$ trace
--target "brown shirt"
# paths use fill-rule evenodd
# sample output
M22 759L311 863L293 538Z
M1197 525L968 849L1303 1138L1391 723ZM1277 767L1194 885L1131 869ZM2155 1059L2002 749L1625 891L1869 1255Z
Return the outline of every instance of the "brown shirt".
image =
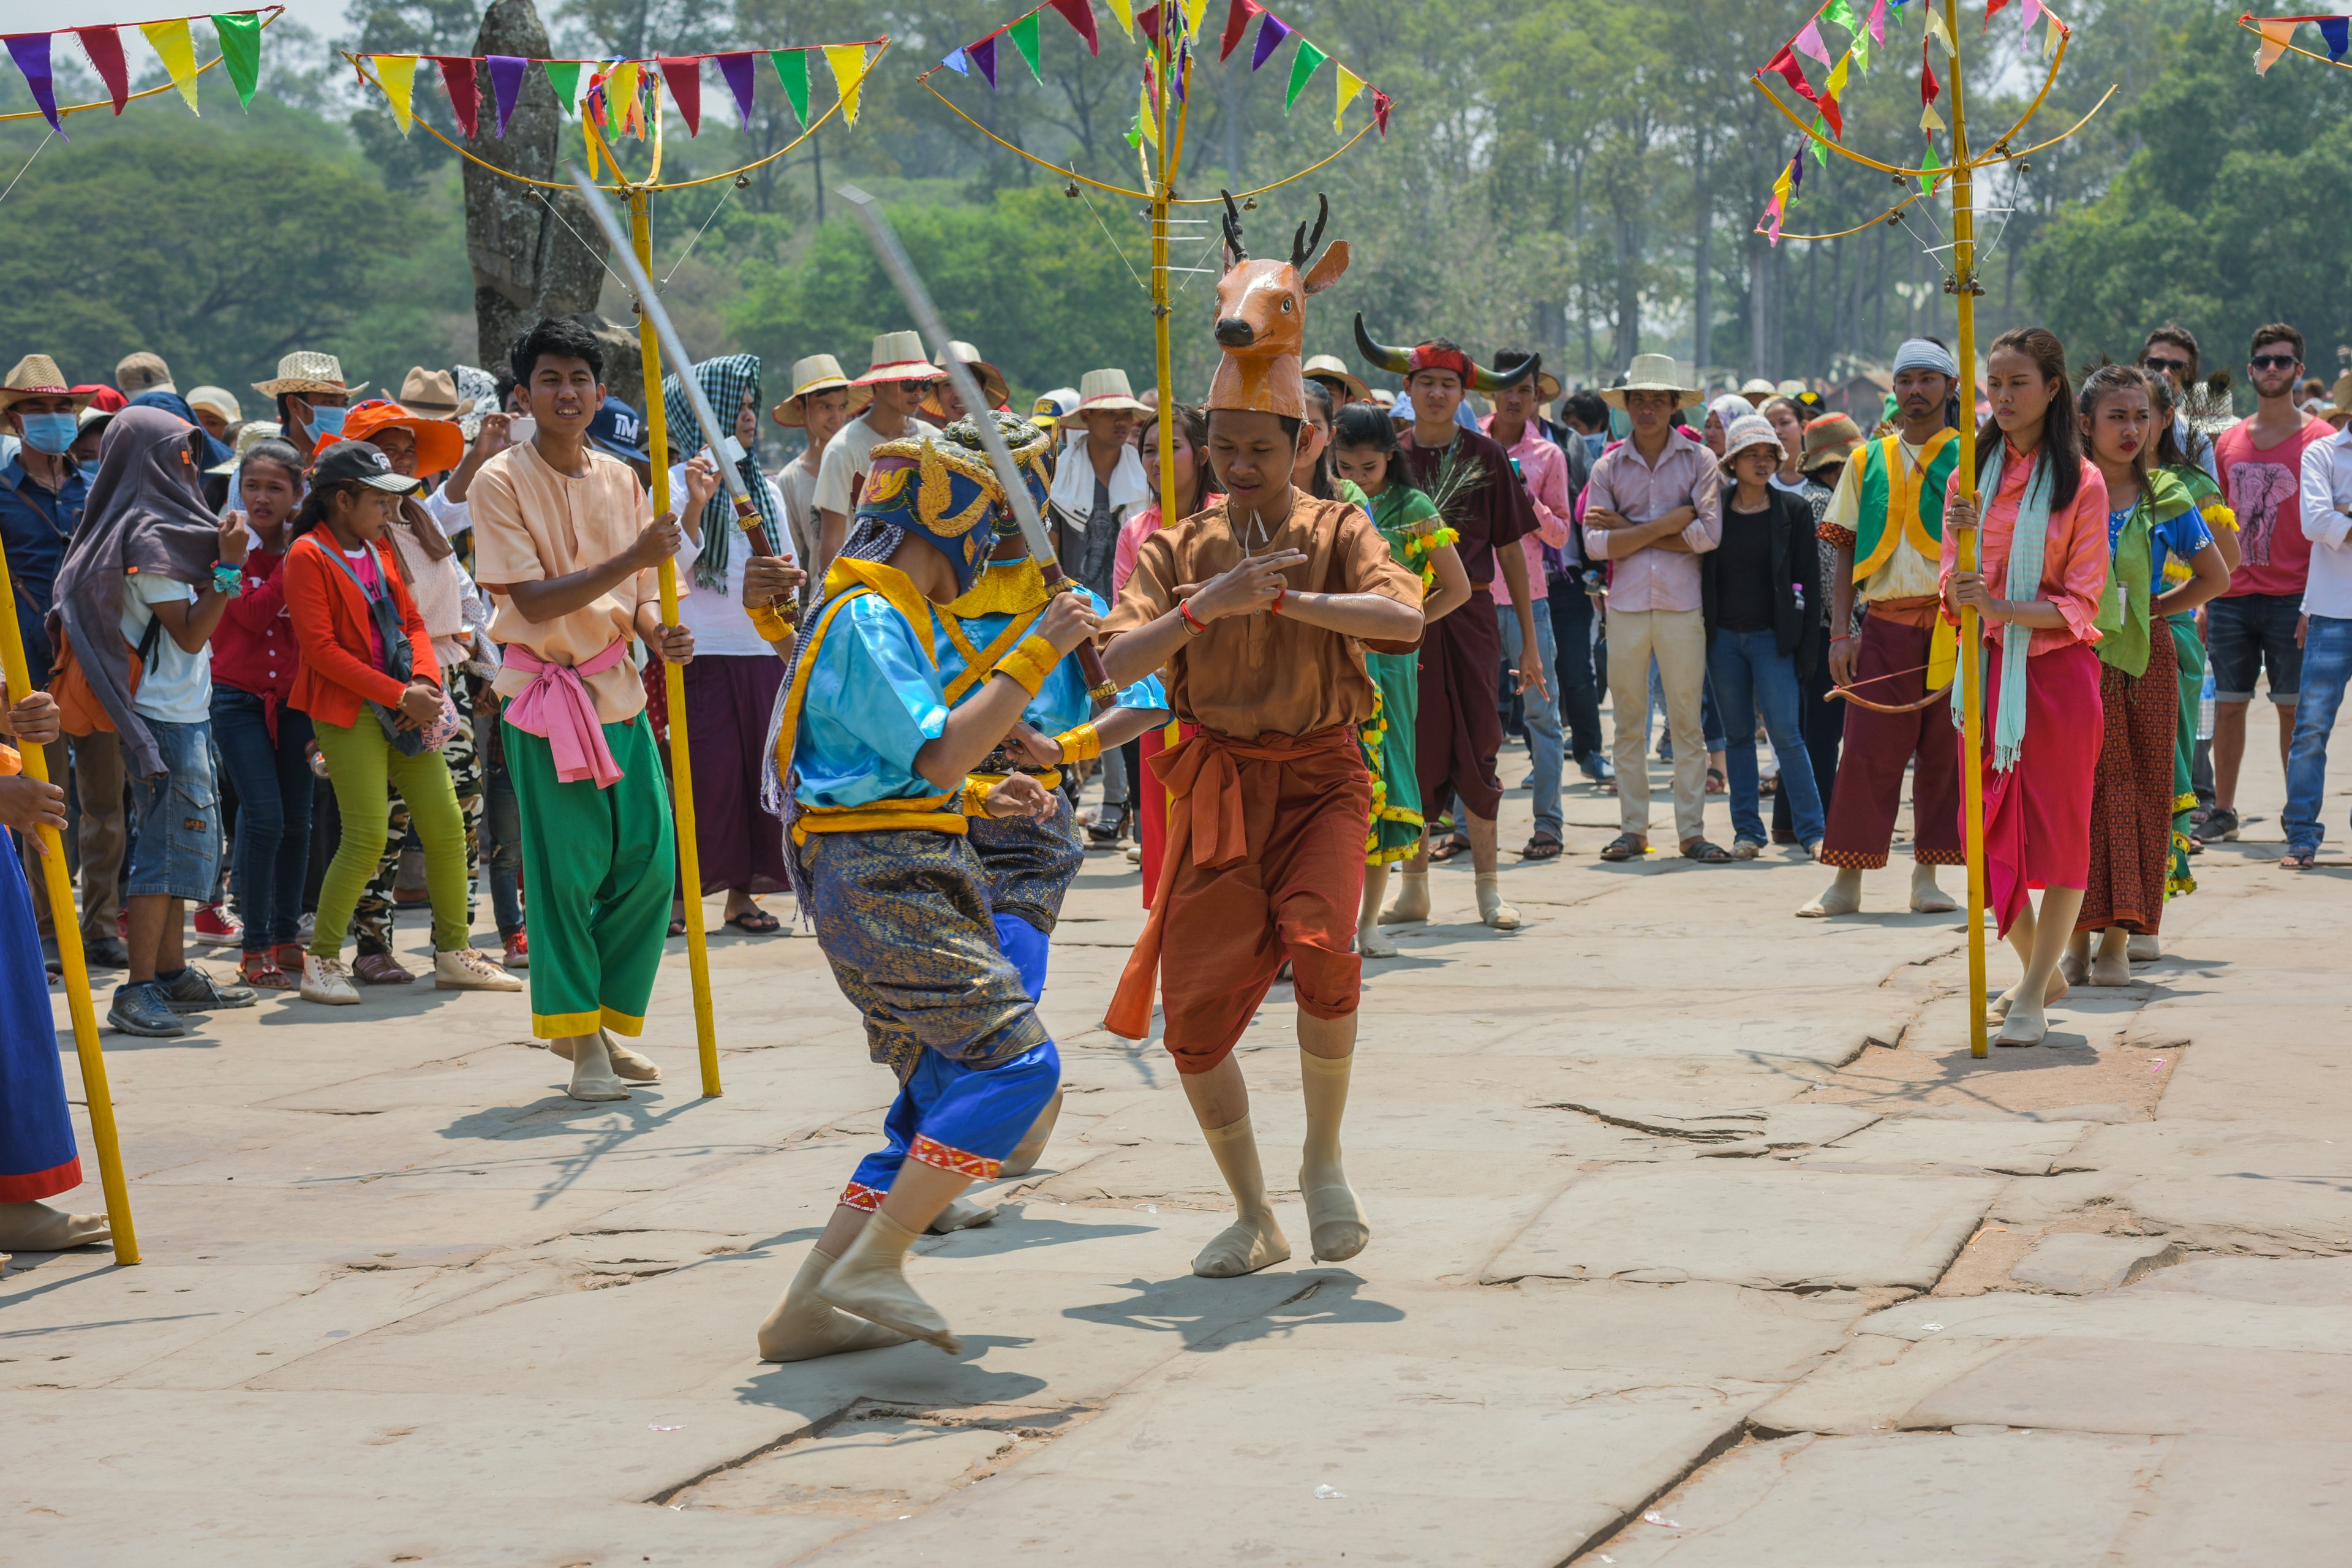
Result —
M1449 453L1458 454L1457 461L1475 465L1484 475L1457 494L1445 508L1445 521L1460 535L1454 547L1473 586L1485 587L1496 576L1496 549L1538 532L1540 524L1527 488L1512 467L1509 453L1485 433L1457 427L1450 448L1427 448L1416 445L1410 428L1402 434L1401 449L1407 475L1417 488L1433 494Z
M1364 652L1408 652L1418 643L1370 644L1277 615L1260 613L1220 618L1180 647L1168 669L1168 689L1176 717L1245 742L1270 732L1300 735L1364 721L1374 712L1376 689L1364 666ZM1423 601L1420 577L1396 563L1387 542L1360 507L1343 501L1321 501L1294 489L1291 515L1269 541L1255 542L1254 554L1297 549L1308 558L1286 574L1289 586L1301 592L1374 594L1418 608ZM1221 502L1142 541L1136 569L1102 627L1108 636L1139 629L1177 606L1179 584L1199 585L1241 563L1244 554Z

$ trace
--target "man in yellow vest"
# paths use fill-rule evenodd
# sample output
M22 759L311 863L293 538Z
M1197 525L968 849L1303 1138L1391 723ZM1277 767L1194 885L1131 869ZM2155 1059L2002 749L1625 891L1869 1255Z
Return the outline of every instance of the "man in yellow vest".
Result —
M1938 622L1937 586L1945 489L1958 458L1952 396L1958 379L1956 358L1940 341L1922 338L1903 342L1893 370L1899 429L1864 445L1850 459L1818 531L1835 551L1830 660L1833 679L1857 696L1845 715L1843 747L1833 786L1820 858L1837 868L1836 880L1819 899L1797 910L1800 917L1821 918L1859 911L1863 871L1886 865L1907 764L1913 772L1915 863L1908 902L1915 912L1948 911L1957 906L1937 886L1935 866L1966 863L1960 824L1957 734L1945 702L1921 700L1949 683L1956 649ZM1865 606L1859 634L1851 631L1856 598Z

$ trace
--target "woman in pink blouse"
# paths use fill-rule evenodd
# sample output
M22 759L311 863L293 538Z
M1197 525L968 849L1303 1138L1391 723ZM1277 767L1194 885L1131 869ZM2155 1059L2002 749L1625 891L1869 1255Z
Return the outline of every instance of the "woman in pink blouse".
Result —
M2086 458L2059 339L2043 328L2024 328L2000 334L1987 355L1986 390L1993 416L1977 437L1978 488L1988 492L1979 530L1980 570L1969 574L1956 568L1960 531L1979 526L1975 497L1956 492L1947 500L1941 572L1945 614L1956 623L1962 605L1976 608L1990 657L1983 721L1983 789L1988 892L2000 928L2025 965L2021 979L1992 1005L2001 1046L2038 1045L2047 1033L2046 1006L2067 993L2059 970L2088 880L2094 779L2104 731L2095 621L2107 578L2106 489L2099 470ZM2027 893L2045 889L2038 919ZM2011 657L2019 635L2028 638L2021 656Z

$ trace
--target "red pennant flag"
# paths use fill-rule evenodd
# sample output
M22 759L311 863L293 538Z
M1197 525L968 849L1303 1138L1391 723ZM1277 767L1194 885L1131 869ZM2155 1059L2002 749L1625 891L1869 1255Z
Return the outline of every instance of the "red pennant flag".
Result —
M1921 80L1921 97L1924 107L1932 105L1940 93L1940 86L1933 71L1926 40L1923 39L1923 73Z
M439 69L457 122L468 139L477 135L479 97L475 68L477 62L470 57L432 57Z
M1052 7L1059 12L1086 42L1092 55L1099 55L1099 44L1092 0L1051 0ZM1124 4L1127 0L1110 0L1114 4Z
M1801 97L1819 106L1820 99L1806 79L1790 48L1785 46L1762 69L1780 74Z
M1990 21L1993 16L2007 5L2010 0L1988 0L1983 26L1989 29Z
M1372 91L1373 110L1376 124L1381 135L1385 137L1392 100L1382 91L1375 88Z
M698 135L700 111L700 57L657 57L659 69L675 104L687 125L690 138Z
M1843 141L1842 114L1838 99L1832 94L1824 94L1818 100L1819 111L1831 129L1833 139Z
M1263 6L1255 0L1233 0L1220 43L1219 59L1222 64L1235 49L1246 31L1251 18L1262 12Z
M129 89L126 60L117 28L110 26L79 27L76 32L84 52L105 85L116 115L120 115L128 100Z
M1159 41L1160 8L1157 3L1135 13L1135 21L1156 49ZM1126 3L1126 0L1115 0L1115 3Z

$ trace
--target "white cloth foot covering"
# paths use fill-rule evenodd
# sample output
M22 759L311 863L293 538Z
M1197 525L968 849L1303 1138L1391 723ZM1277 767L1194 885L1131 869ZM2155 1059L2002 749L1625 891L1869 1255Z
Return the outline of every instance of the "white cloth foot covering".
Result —
M1236 1202L1237 1221L1222 1231L1195 1257L1192 1268L1196 1276L1234 1279L1288 1259L1291 1249L1266 1201L1262 1168L1248 1116L1224 1127L1202 1130L1210 1149Z
M2089 976L2091 984L2106 987L2127 986L2133 983L2126 951L2128 933L2118 931L2103 934L2090 968Z
M2019 989L2023 981L2017 983L1988 1004L1987 1015L1989 1022L1997 1026L2004 1022L2015 1005ZM2053 973L2045 989L2044 1006L2053 1005L2069 994L2072 987L2062 973Z
M1381 925L1423 922L1428 920L1431 908L1427 871L1404 870L1400 874L1398 894L1394 902L1378 917Z
M110 1240L110 1226L107 1215L72 1215L35 1200L0 1204L0 1252L55 1251Z
M959 1197L951 1200L928 1227L929 1235L945 1235L961 1229L991 1223L997 1217L997 1210L992 1206L980 1205L965 1198Z
M1952 912L1958 907L1955 900L1937 886L1936 867L1929 864L1916 862L1911 875L1910 907L1914 912L1927 913Z
M1503 902L1498 874L1486 873L1475 876L1476 898L1481 921L1490 928L1507 931L1519 929L1522 918L1515 908Z
M908 1335L844 1312L818 1298L817 1287L837 1260L821 1249L812 1248L785 1294L758 1329L757 1342L761 1361L789 1363L907 1342Z
M1811 903L1800 908L1796 912L1799 918L1819 919L1860 912L1862 873L1857 868L1840 868L1830 888Z
M566 1092L573 1099L587 1101L624 1100L630 1098L628 1089L614 1071L601 1034L572 1037L572 1050L563 1053L571 1058L573 1070ZM551 1042L551 1051L558 1042Z
M2160 937L2154 934L2135 934L2129 937L2126 949L2128 963L2142 963L2158 961L2163 955Z
M844 1255L823 1277L816 1292L822 1300L856 1317L933 1344L951 1355L961 1354L961 1342L950 1330L943 1317L914 1290L904 1274L904 1258L918 1236L879 1210Z
M1318 1262L1345 1261L1361 1252L1371 1236L1368 1221L1343 1169L1339 1139L1352 1066L1352 1056L1334 1059L1314 1056L1301 1049L1302 1088L1307 1120L1307 1136L1303 1150L1298 1183L1309 1220L1311 1257Z
M609 1062L615 1076L625 1080L638 1082L652 1082L660 1080L662 1071L655 1062L614 1040L607 1033L603 1037ZM570 1061L575 1058L575 1047L570 1038L558 1038L550 1043L551 1053L562 1059Z
M1035 1167L1049 1142L1064 1102L1064 1091L1059 1087L1014 1150L1001 1165L998 1174L1003 1177L1014 1177L1027 1173Z

